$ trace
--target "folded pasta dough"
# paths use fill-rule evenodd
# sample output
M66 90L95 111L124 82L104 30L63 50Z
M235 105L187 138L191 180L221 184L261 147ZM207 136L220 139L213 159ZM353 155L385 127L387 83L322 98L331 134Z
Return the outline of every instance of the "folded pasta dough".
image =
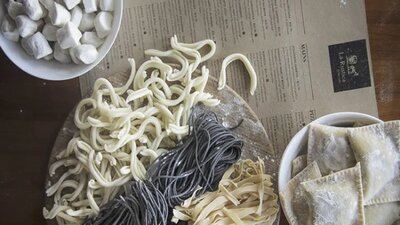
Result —
M331 173L332 171L335 172L355 166L356 162L355 158L348 139L347 128L342 128L318 124L310 124L309 130L307 160L308 163L315 161L317 162L320 169L322 175L326 175Z
M307 204L303 186L298 185L302 182L318 178L321 178L321 174L319 170L318 166L316 162L312 162L303 170L292 179L289 182L287 186L280 194L283 209L287 218L291 225L305 225L310 224L310 216L309 207Z
M392 121L363 127L350 129L348 130L350 142L355 154L356 160L361 163L365 203L367 205L377 203L381 203L400 200L400 186L398 181L400 172L400 152L399 148L400 136L400 121Z
M364 209L365 213L365 225L391 225L395 223L396 221L400 219L400 202L392 202L390 203L378 204L367 206L366 205Z
M296 175L304 169L306 168L307 164L307 156L306 154L296 157L292 162L292 177L296 176Z
M363 197L361 175L360 165L358 162L355 167L348 169L314 180L303 182L300 185L304 187L306 194L307 201L311 210L312 225L331 225L335 224L340 225L364 225L364 218Z

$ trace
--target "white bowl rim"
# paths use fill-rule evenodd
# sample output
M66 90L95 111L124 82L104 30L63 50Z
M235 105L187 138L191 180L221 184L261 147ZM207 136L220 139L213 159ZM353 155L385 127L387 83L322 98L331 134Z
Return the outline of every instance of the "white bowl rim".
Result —
M49 62L43 60L37 60L30 56L22 56L18 54L11 54L13 48L6 44L15 44L5 38L0 31L0 47L9 60L20 69L32 76L42 79L54 81L59 81L72 79L80 76L86 73L92 69L100 63L109 52L115 41L118 35L122 20L123 8L123 0L117 0L116 3L120 7L117 7L113 14L114 15L113 26L114 28L108 36L103 44L99 49L99 55L97 59L92 63L87 65L83 64L78 65L76 64L63 64L53 60ZM65 67L70 65L76 67L71 74L65 73L61 76L49 76L48 73L55 72L45 68L44 69L38 68L32 71L32 66L29 62L25 62L25 60L31 61L32 59L38 61L43 61L37 66L49 63L56 63L56 66ZM2 7L2 11L0 15L3 14L4 6L0 6Z
M334 113L328 114L317 119L308 124L299 131L293 137L287 146L281 158L279 169L278 180L278 188L279 192L285 188L290 178L288 178L291 174L291 164L292 160L296 157L301 150L297 147L307 141L304 136L308 133L308 127L310 124L317 123L328 125L332 125L360 121L364 121L370 123L382 123L383 121L373 116L367 114L356 112L338 112Z

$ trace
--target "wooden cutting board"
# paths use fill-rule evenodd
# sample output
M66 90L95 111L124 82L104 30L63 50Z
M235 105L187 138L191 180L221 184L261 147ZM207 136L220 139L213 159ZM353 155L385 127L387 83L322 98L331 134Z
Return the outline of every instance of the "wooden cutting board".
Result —
M215 96L221 103L217 106L209 109L217 114L218 117L224 126L229 127L233 127L241 122L240 126L233 130L238 137L244 141L244 145L242 153L242 159L248 159L257 160L258 157L265 160L266 172L274 177L275 187L277 195L277 180L278 168L274 166L274 163L267 163L271 160L276 160L271 142L262 124L248 104L233 90L227 86L221 91L217 90L218 84L217 80L211 76L210 77L205 91ZM56 160L55 156L61 151L66 148L69 141L77 130L76 126L74 125L73 118L75 109L73 109L66 119L57 137L49 159L49 166ZM129 75L128 73L117 73L106 78L115 86L121 86L126 83ZM50 178L47 174L46 184L48 184L51 180L53 184L62 174L60 171L61 174L57 174ZM51 197L46 199L46 208L51 209L53 198ZM279 214L277 218L274 224L279 224ZM49 224L57 224L55 220L48 223Z

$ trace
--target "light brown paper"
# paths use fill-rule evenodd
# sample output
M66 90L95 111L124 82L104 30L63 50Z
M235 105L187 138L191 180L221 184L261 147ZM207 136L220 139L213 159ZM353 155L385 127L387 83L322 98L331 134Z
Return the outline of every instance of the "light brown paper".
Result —
M126 0L122 24L117 40L105 59L90 73L80 78L82 95L84 95L90 90L95 79L119 72L129 71L128 57L133 57L139 65L144 59L144 50L151 48L164 50L169 48L170 37L176 34L181 42L193 42L208 38L215 40L217 45L216 55L207 63L211 75L218 77L223 58L229 54L239 52L248 56L258 75L258 87L254 96L249 96L249 79L242 64L238 62L232 63L227 70L227 83L247 101L257 114L265 127L273 144L274 154L279 158L293 135L305 125L316 118L329 113L340 111L355 111L367 113L376 116L377 110L369 51L364 0L211 0ZM351 84L351 77L364 76L370 78L370 84L363 88L338 92L334 93L333 77ZM337 58L337 66L331 67L329 46L363 39L356 44L331 47L337 51L332 55ZM359 51L359 46L365 46L365 58Z

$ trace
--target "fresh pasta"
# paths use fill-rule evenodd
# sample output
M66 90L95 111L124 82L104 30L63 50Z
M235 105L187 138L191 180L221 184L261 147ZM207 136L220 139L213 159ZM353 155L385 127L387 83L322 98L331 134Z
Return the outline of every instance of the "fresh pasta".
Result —
M83 224L87 225L130 224L140 225L157 224L164 225L168 221L169 209L181 203L195 193L199 195L208 191L213 191L228 168L240 158L243 142L234 136L231 130L223 126L217 120L216 116L211 112L196 107L191 114L189 122L189 129L190 133L174 148L168 152L161 155L156 160L149 168L147 178L150 180L142 182L134 181L130 184L127 192L114 200L103 207L98 215L90 218Z
M226 69L230 63L236 60L241 60L244 65L250 77L250 94L253 96L257 87L257 76L255 71L253 67L248 59L245 55L239 53L235 53L228 56L223 60L219 79L218 86L218 90L222 90L226 85Z
M134 180L138 181L144 179L149 165L160 155L176 145L189 132L188 125L188 120L193 106L199 103L209 106L215 106L220 102L210 94L204 92L209 76L209 70L203 65L199 74L194 74L200 63L210 58L215 52L215 44L211 39L191 44L180 43L175 35L171 40L172 49L164 52L156 50L148 50L144 52L151 57L136 69L135 61L129 58L131 73L126 84L120 87L114 87L107 79L101 78L95 82L92 95L80 101L75 110L74 123L79 130L69 142L67 147L56 156L57 161L50 165L49 171L52 178L56 174L62 174L46 189L46 195L54 198L54 205L50 210L43 208L43 214L46 219L56 219L59 224L82 224L87 217L98 214L101 208L123 191L121 187L129 181ZM165 63L161 58L169 58L179 63L178 65ZM209 51L202 56L199 50L209 45Z
M235 136L231 130L219 123L216 116L212 112L206 111L196 108L191 115L189 121L190 133L184 138L183 142L170 151L160 156L150 167L148 171L148 178L163 194L169 206L172 208L180 204L195 193L199 196L207 191L214 191L226 170L240 158L243 145L243 142Z
M175 207L173 213L172 222L176 223L179 221L189 221L195 225L204 225L217 224L221 225L230 224L273 224L276 218L278 211L277 195L274 192L272 185L271 176L264 173L264 163L260 158L257 162L246 160L240 161L227 170L219 183L217 191L205 193L196 198L196 194L186 200L179 206Z
M164 196L155 188L153 184L147 181L135 181L127 187L126 195L115 199L103 207L99 214L95 217L90 218L83 224L88 225L108 225L112 224L125 225L146 225L150 224L159 225L167 225L168 209Z

